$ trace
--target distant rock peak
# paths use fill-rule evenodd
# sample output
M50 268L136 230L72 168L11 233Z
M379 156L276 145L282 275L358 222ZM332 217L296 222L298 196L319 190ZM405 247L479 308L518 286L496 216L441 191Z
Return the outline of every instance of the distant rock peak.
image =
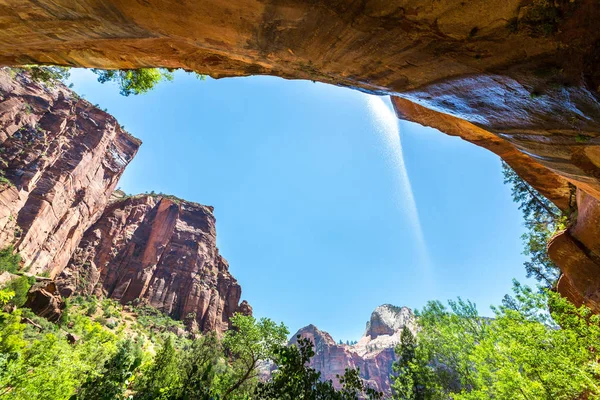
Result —
M364 336L369 336L372 340L382 335L392 335L401 330L405 325L410 324L414 319L414 315L411 309L407 307L399 307L388 304L383 304L385 305L378 306L372 313L369 321L367 322Z
M406 326L414 333L416 332L416 317L409 307L399 307L388 304L384 304L376 308L372 313L363 336L355 345L337 344L330 334L311 324L298 330L289 342L293 344L297 343L297 336L308 338L313 342L315 353L310 365L321 373L323 379L333 381L335 385L339 387L336 375L343 375L346 368L360 368L360 374L366 384L378 390L386 393L390 392L390 381L389 377L392 372L392 365L396 358L394 350L400 339L402 329Z

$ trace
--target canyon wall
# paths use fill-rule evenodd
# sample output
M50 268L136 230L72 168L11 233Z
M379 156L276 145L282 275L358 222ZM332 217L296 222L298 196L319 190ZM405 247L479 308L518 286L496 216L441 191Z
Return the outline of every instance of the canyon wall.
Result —
M154 66L187 69L217 77L265 74L318 81L394 96L399 116L461 136L500 155L524 178L565 211L583 207L589 210L593 201L578 204L574 187L599 201L600 197L600 69L596 68L600 59L600 9L596 0L509 0L505 1L417 0L306 1L296 0L169 1L165 0L0 0L0 65L19 65L35 63L122 69ZM600 312L593 298L600 296L600 286L591 275L600 271L599 237L586 219L595 214L588 211L578 214L567 234L552 242L550 254L571 279L564 279L563 293L570 293ZM578 267L566 259L572 256L587 260L587 267Z
M0 249L13 245L23 259L22 268L32 275L48 275L56 281L45 279L30 294L28 305L42 315L52 319L60 318L63 297L77 293L111 297L125 304L132 301L148 304L175 318L184 320L192 331L225 331L229 326L229 319L236 311L251 315L252 309L245 301L239 304L241 288L229 272L226 260L221 257L216 247L215 219L211 208L171 197L146 195L127 197L114 189L125 168L135 155L141 142L124 131L113 117L82 99L61 83L43 84L33 82L28 75L9 70L0 70Z
M410 308L387 305L383 305L376 308L371 315L364 334L355 345L337 344L328 332L319 330L315 325L309 325L299 330L293 337L290 343L296 343L298 335L309 339L314 343L315 356L311 359L310 366L320 372L322 379L332 381L335 387L340 387L336 375L343 375L346 368L360 368L360 375L366 385L390 395L390 376L392 372L392 365L396 358L394 348L400 341L400 334L405 325L416 335L416 319Z
M114 188L127 165L135 155L141 142L123 130L112 116L93 106L58 82L54 87L33 82L24 74L14 75L13 71L1 70L0 78L0 170L5 179L0 185L0 249L13 244L22 256L24 264L30 273L56 275L65 267L85 231L102 213Z
M183 320L192 331L223 331L229 328L229 318L236 312L251 314L251 308L245 301L240 305L241 287L229 272L226 260L220 255L216 246L215 218L210 207L169 197L149 195L140 195L113 200L96 223L87 230L67 267L57 279L60 292L66 297L74 293L91 294L112 298L124 304L134 301L150 305L177 319Z

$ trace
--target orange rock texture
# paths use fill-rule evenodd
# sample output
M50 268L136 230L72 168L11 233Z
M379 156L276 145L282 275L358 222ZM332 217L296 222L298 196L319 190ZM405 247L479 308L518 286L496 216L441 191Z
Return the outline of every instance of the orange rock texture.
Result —
M596 68L600 59L600 9L596 0L469 0L311 0L216 0L194 1L148 0L4 0L0 2L0 65L43 63L104 68L179 67L218 77L264 74L319 81L397 97L396 106L400 116L428 125L438 127L496 152L533 185L564 210L585 205L577 203L567 183L600 200L600 69ZM581 213L568 234L591 260L599 259L596 249L600 236L579 241L576 227L591 225L582 219L591 213ZM575 267L562 266L571 245L556 239L552 253L557 264L571 275ZM600 286L582 288L573 281L569 289L582 295L600 290ZM582 277L591 270L580 267Z
M100 219L88 229L67 267L57 279L61 293L67 297L75 292L85 294L94 294L115 299L122 303L139 302L152 306L177 319L184 320L192 331L223 331L229 328L229 318L236 312L251 314L251 309L245 301L240 305L241 287L229 272L226 260L220 255L216 246L215 218L210 207L171 198L142 195L115 200L109 205Z

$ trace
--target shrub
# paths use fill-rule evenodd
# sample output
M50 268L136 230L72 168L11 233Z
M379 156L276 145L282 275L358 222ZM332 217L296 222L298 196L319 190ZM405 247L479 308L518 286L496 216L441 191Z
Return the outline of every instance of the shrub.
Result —
M24 305L27 299L27 295L31 285L35 282L35 278L31 277L23 276L18 277L20 278L15 279L10 282L10 288L15 294L11 302L18 307L20 307Z
M20 254L16 253L13 246L10 246L0 251L0 273L6 271L12 273L16 273L19 268L21 260Z

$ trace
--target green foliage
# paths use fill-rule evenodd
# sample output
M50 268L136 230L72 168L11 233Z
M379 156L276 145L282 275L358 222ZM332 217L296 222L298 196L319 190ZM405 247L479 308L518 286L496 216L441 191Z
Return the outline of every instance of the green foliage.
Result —
M398 399L416 399L420 400L425 398L424 395L423 386L420 382L418 371L414 366L417 361L416 356L416 351L417 345L416 338L405 325L401 333L401 338L400 342L395 349L395 353L399 357L393 365L392 385L390 386Z
M20 254L16 253L13 246L10 246L0 251L0 273L6 271L12 273L16 273L20 266L21 259Z
M258 321L253 317L236 314L231 320L233 328L226 333L223 339L223 344L232 361L233 372L228 387L223 394L224 399L230 398L234 391L245 391L245 386L251 386L255 384L259 362L273 359L276 350L286 343L289 332L283 324L278 325L273 321L267 318L263 318Z
M145 332L150 333L150 332L161 333L177 330L177 329L184 330L183 322L174 320L170 317L162 312L148 305L131 306L137 316L137 323L143 328Z
M24 305L27 299L27 295L30 288L33 283L35 283L35 278L25 276L21 276L10 281L9 288L14 292L14 296L11 302L18 307L20 307Z
M132 376L137 367L141 364L142 358L142 351L139 345L128 339L117 343L117 350L110 358L106 360L102 369L97 375L93 375L84 383L79 391L71 398L74 400L79 399L84 400L88 399L107 400L118 400L127 398L125 392L128 386L128 381Z
M197 339L190 345L185 347L178 351L175 347L172 339L168 339L156 356L153 363L148 366L135 387L136 393L133 398L144 400L156 399L185 400L189 399L199 400L219 398L222 391L221 380L230 374L230 369L224 360L222 348L215 334L208 334Z
M590 136L579 133L576 136L575 141L578 143L586 143L592 139L592 137Z
M513 201L519 204L519 208L522 212L527 231L522 237L524 244L524 254L530 257L525 263L527 277L533 277L545 287L553 287L560 276L560 270L548 257L546 246L548 241L557 230L564 228L566 218L561 211L551 202L538 192L526 182L507 164L503 162L502 165L504 177L504 183L512 186L512 193Z
M550 0L533 0L519 24L519 27L525 28L530 34L535 35L547 36L556 32L560 19L560 10L555 4L555 2Z
M7 177L6 179L6 175L5 171L0 169L0 187L3 186L11 186L12 184L12 183ZM3 161L0 157L0 167Z
M331 381L321 381L319 372L307 366L314 355L313 345L309 338L303 338L299 335L297 339L297 346L278 346L274 352L274 359L278 367L270 381L258 384L254 398L259 399L288 400L303 399L352 400L361 398L372 399L381 399L383 395L370 388L366 388L360 378L358 370L346 369L345 374L338 377L342 387L339 391L335 389Z
M49 86L53 86L59 81L64 81L68 79L70 75L70 67L54 66L27 65L25 66L12 69L18 73L25 73L34 81L43 83Z
M137 95L145 93L151 90L160 82L164 80L172 81L173 77L173 73L165 69L151 68L142 68L133 70L105 70L93 69L92 71L98 75L98 79L99 83L116 82L120 89L120 94L124 96L128 96L132 94Z
M168 338L154 359L154 361L143 373L141 378L135 388L136 392L133 400L158 400L175 399L181 385L179 366L179 357L173 343L172 339Z
M469 400L480 399L559 399L600 398L600 387L597 382L600 366L597 355L597 347L600 342L600 317L594 315L585 307L577 308L554 292L546 291L536 291L515 282L514 297L506 297L503 305L495 309L496 317L492 319L484 319L478 315L474 305L464 301L449 302L450 310L438 302L430 302L419 315L420 330L417 337L417 344L412 360L406 363L400 357L396 370L407 365L423 386L423 397L410 396L398 391L394 395L396 399L408 399L412 398Z
M71 345L63 332L49 333L39 333L36 337L25 339L26 326L21 323L21 310L11 313L1 312L0 317L0 371L0 396L4 399L68 399L84 381L88 375L101 367L108 355L114 351L115 336L107 333L99 326L87 321L76 321L72 329L82 337L76 345Z

